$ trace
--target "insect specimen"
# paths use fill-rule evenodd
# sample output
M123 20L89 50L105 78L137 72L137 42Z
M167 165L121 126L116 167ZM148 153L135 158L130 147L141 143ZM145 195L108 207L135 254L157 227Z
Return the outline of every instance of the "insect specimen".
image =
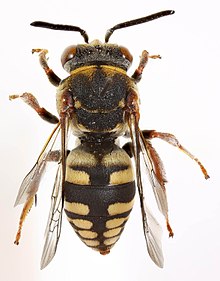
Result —
M142 180L141 161L146 166L147 174L153 190L159 209L165 218L169 236L173 236L173 232L169 223L167 198L165 187L166 180L163 166L159 156L152 146L150 140L154 138L159 138L182 150L199 165L205 177L209 177L201 162L183 147L173 135L152 130L139 130L139 99L137 84L141 79L143 70L149 58L156 59L160 55L149 55L148 51L143 51L137 68L131 77L126 74L132 62L132 56L127 48L114 44L107 43L115 30L147 22L165 16L174 14L173 10L167 10L141 18L118 24L106 32L105 43L95 40L90 43L86 31L76 26L54 24L38 21L31 24L32 26L59 30L80 32L86 43L71 46L66 48L61 58L62 66L70 75L62 81L47 64L47 49L34 49L39 55L40 63L51 83L57 87L57 102L58 118L40 106L36 98L30 93L10 96L11 100L19 97L36 111L44 120L57 124L45 145L35 165L22 182L15 205L24 204L16 237L15 244L19 244L23 222L35 199L41 179L50 161L57 161L58 167L52 195L51 207L46 232L46 236L41 263L41 268L45 267L54 257L60 235L63 208L68 220L81 240L88 246L98 251L103 255L107 254L120 237L133 206L136 186L139 193L144 233L150 258L160 267L164 266L160 240L157 232L158 224L144 202L144 196ZM78 144L73 148L68 146L69 131L77 138ZM122 147L118 145L117 140L122 137L129 138L128 142ZM54 144L60 135L61 145L60 150L55 150ZM133 170L131 158L134 158L135 168Z

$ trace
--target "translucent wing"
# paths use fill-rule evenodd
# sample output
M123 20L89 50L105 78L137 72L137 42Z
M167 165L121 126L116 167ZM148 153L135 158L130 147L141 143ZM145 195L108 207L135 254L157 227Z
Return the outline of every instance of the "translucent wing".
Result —
M37 160L37 161L34 166L24 179L21 185L15 202L15 206L22 204L26 202L37 193L42 178L46 169L46 166L49 160L52 149L59 133L60 129L60 124L58 124L55 128L52 133L48 139Z
M164 216L166 220L167 226L167 228L169 232L169 236L173 236L173 232L170 226L168 216L168 205L165 186L166 181L165 174L162 162L159 156L152 146L149 140L145 139L141 131L139 129L139 137L140 149L142 153L145 164L146 169L150 183L151 183L158 207L161 212Z
M62 167L60 163L58 168L53 191L51 199L51 206L47 225L45 233L45 242L42 255L41 262L41 269L42 269L48 265L49 263L53 258L56 252L58 241L60 236L62 219L63 198L62 197L62 184L63 180Z
M60 130L60 123L55 128L50 136L47 141L36 163L32 169L27 175L23 181L19 190L15 204L15 206L24 203L24 206L20 217L18 230L16 236L14 243L18 245L20 240L22 228L26 217L32 206L38 190L41 180L46 169L47 163L50 161L60 161L60 151L51 151L57 138L58 134Z
M147 220L147 224L144 226L148 229L146 234L147 238L147 248L150 256L155 263L157 265L162 268L164 263L164 260L162 251L161 238L162 234L162 230L159 224L154 217L144 202L144 209L146 213Z
M65 116L61 118L61 159L55 180L54 187L51 199L51 206L47 225L45 235L45 242L42 255L41 262L41 269L45 268L50 262L53 258L56 252L57 246L59 239L61 231L62 218L63 200L63 187L65 179L66 160L67 150L67 145L68 123L68 118Z
M140 134L137 121L134 115L130 115L128 123L129 123L130 131L131 136L133 145L133 150L136 168L136 173L138 190L139 192L141 209L144 233L147 245L148 252L150 256L154 263L160 267L163 267L163 255L161 245L161 228L156 220L150 212L145 203L143 189L141 173L140 168L140 153L141 149L140 142Z

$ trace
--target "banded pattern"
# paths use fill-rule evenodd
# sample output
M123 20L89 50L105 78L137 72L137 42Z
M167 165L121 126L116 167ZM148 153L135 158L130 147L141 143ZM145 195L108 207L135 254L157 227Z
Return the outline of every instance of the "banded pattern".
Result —
M102 254L107 254L119 238L123 230L132 208L135 194L135 185L134 181L129 183L119 185L103 186L88 186L78 185L66 182L64 191L65 199L65 203L64 208L70 223L81 240L88 246L98 251Z
M121 148L115 144L115 139L127 130L127 125L125 122L125 106L130 79L124 70L116 66L100 65L91 65L72 71L71 76L65 80L64 84L70 89L74 109L71 124L73 130L79 137L81 144L70 152L66 161L66 180L64 188L65 210L69 221L77 234L86 245L97 250L102 254L106 254L119 238L133 206L133 202L135 191L134 175L131 160L127 153ZM59 95L63 95L61 87L58 92L58 102L59 100Z
M80 145L76 148L70 152L67 158L66 177L66 181L78 185L114 185L128 183L134 181L134 175L130 158L126 152L121 148L114 144L114 141L98 145L88 144L87 142Z

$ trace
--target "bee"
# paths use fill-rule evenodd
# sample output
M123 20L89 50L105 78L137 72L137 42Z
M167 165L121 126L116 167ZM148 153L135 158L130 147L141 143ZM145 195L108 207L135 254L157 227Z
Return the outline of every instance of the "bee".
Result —
M165 186L166 180L165 173L161 159L151 144L151 139L158 138L178 148L185 153L198 164L206 179L210 177L201 162L182 146L174 135L153 130L140 130L139 125L139 97L137 84L141 79L143 71L149 59L158 59L160 55L150 55L146 50L142 52L139 64L131 77L126 74L132 62L132 56L127 48L114 44L107 43L115 30L148 22L175 13L171 9L154 14L118 24L108 30L105 36L105 44L96 39L90 43L86 31L76 26L55 24L38 21L31 23L32 26L59 30L80 32L86 43L69 46L65 49L61 58L62 66L70 75L62 81L47 64L47 49L33 49L33 53L38 53L40 63L49 80L57 89L56 99L57 103L58 118L39 105L37 99L30 93L10 96L10 99L20 98L37 112L42 119L56 125L41 152L34 166L24 179L18 193L15 205L24 204L19 223L19 227L16 235L15 244L19 244L23 223L35 200L40 183L48 163L52 161L57 162L57 171L51 199L51 204L41 262L41 268L46 267L54 257L60 236L63 208L69 222L80 239L89 247L99 252L103 255L108 254L122 233L134 203L136 185L139 195L143 226L149 256L157 266L163 267L163 256L160 238L160 227L145 203L143 183L143 176L148 176L159 209L165 218L169 236L173 237L173 231L169 223L167 198ZM71 134L77 138L78 144L73 148L69 147L68 139ZM123 137L128 138L127 142L122 147L117 143L118 139ZM55 144L60 139L61 149L55 150ZM141 171L141 162L146 168L146 173ZM133 169L132 157L135 165Z

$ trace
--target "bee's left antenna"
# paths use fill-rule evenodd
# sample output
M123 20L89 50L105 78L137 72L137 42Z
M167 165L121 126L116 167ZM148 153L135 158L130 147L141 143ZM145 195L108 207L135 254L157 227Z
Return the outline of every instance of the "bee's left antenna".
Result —
M80 32L80 33L84 39L85 42L88 43L89 38L85 30L84 30L79 27L70 25L54 24L42 21L35 21L30 24L31 26L44 28L56 30L69 31L73 31Z

